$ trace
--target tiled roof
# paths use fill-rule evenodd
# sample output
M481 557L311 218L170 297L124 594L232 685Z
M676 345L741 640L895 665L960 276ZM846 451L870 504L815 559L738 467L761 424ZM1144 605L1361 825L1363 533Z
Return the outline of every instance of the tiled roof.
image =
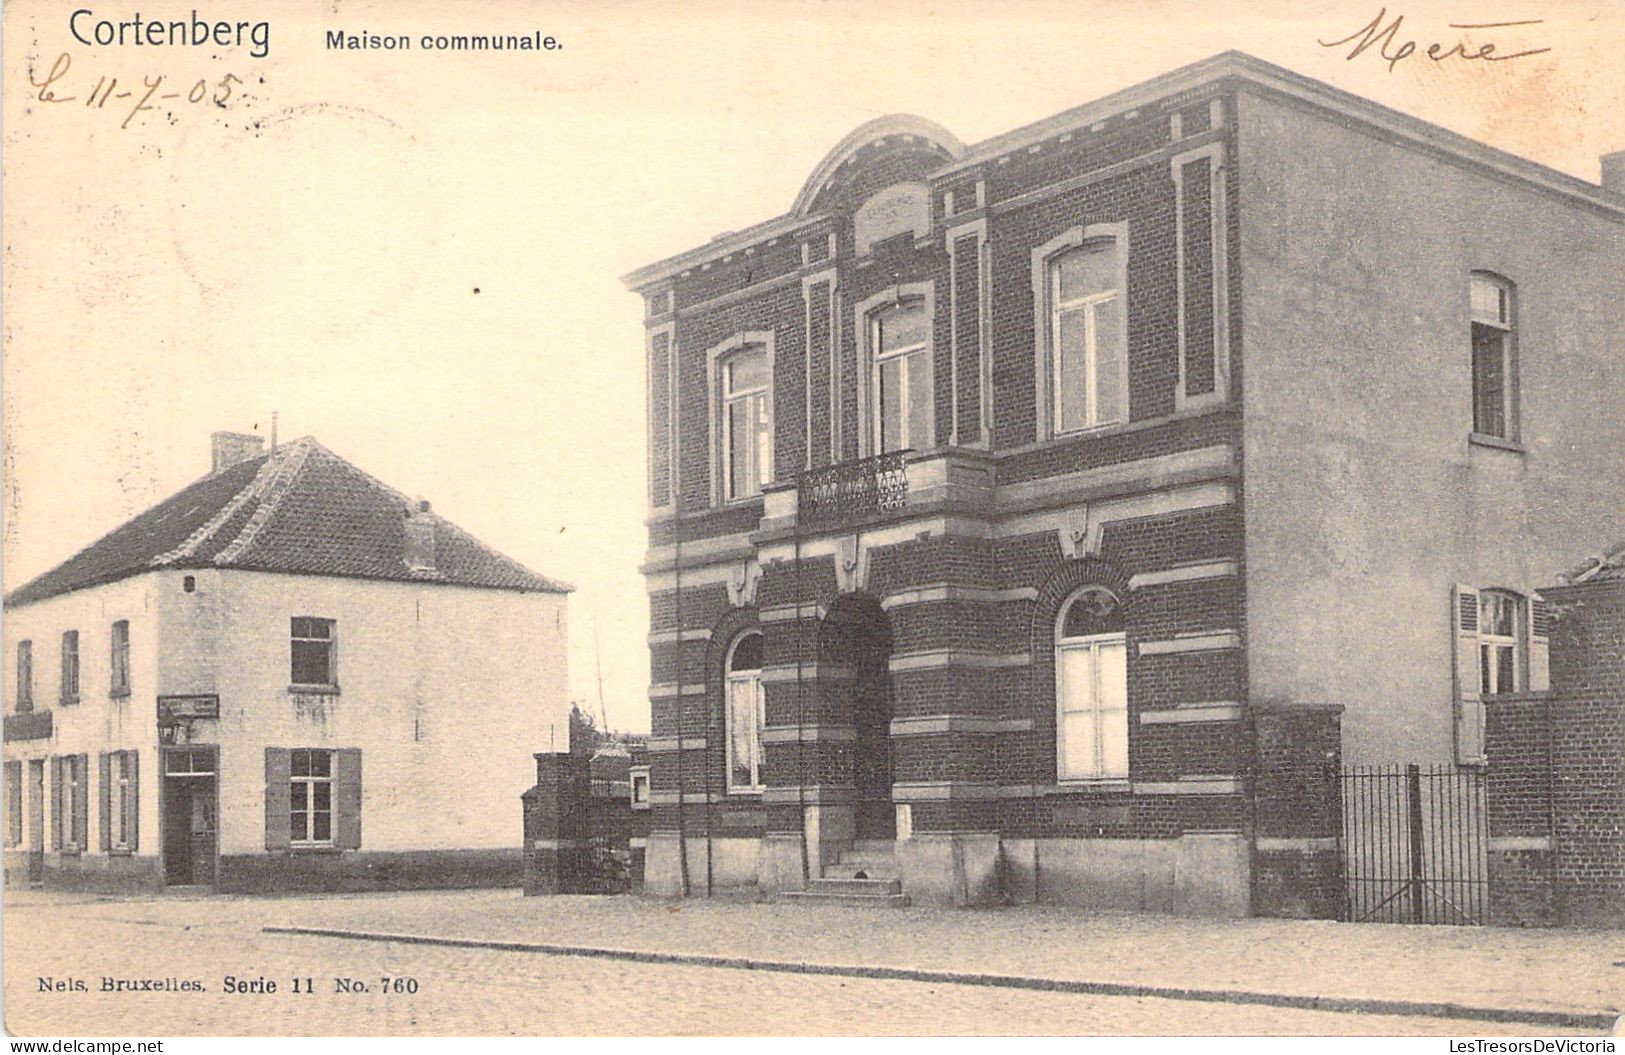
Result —
M432 512L435 533L434 571L411 570L406 563L406 520L415 503L307 437L206 476L131 520L61 564L6 596L6 606L23 604L161 568L231 568L298 574L441 583L538 592L567 592L571 586L539 574L488 547Z
M1577 584L1587 582L1625 580L1625 542L1620 542L1607 551L1590 557L1581 565L1559 577L1564 584Z

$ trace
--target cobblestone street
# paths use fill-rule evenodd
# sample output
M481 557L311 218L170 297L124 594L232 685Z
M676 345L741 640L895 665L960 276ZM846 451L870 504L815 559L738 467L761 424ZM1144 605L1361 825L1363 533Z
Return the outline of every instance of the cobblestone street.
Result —
M1617 932L1568 933L1364 926L1266 921L1203 922L1144 916L1093 916L1031 908L984 911L872 910L732 902L669 903L637 898L522 898L512 891L256 899L170 897L126 900L7 893L5 921L5 1026L15 1034L870 1034L1550 1034L1551 1026L1346 1013L1155 998L1084 995L667 964L262 933L266 925L335 927L406 934L770 957L828 963L917 966L1179 985L1332 995L1401 995L1481 1006L1599 1010L1616 1006L1625 981L1625 943ZM199 981L204 992L101 993L102 977ZM226 976L275 981L276 993L226 992ZM40 979L84 981L88 992L41 991ZM365 991L340 992L338 979L355 979ZM294 979L311 978L315 992L294 992ZM1387 969L1370 969L1381 952Z

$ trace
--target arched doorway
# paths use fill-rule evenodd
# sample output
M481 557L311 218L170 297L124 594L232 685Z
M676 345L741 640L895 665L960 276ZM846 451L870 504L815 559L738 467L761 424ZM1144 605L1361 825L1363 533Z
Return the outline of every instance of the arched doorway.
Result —
M892 796L893 763L890 727L892 714L889 671L892 637L889 621L876 598L866 594L846 594L832 604L821 628L820 663L850 678L848 693L852 726L856 734L852 750L853 778L856 794L854 837L860 840L890 840L896 837L895 807Z

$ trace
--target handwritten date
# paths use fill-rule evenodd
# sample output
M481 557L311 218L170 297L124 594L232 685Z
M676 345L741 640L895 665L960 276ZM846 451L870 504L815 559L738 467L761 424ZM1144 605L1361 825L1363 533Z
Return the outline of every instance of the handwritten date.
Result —
M83 96L61 94L72 65L71 55L63 53L58 56L43 80L36 80L32 70L29 75L30 83L35 90L35 98L39 103L60 105L81 101L85 108L105 110L110 101L114 102L114 113L125 113L119 127L126 130L140 114L158 111L163 104L182 99L190 105L211 105L225 109L237 93L235 86L243 83L239 77L229 72L212 81L201 77L185 91L163 91L167 82L164 75L143 76L139 87L131 86L120 90L120 78L101 75Z

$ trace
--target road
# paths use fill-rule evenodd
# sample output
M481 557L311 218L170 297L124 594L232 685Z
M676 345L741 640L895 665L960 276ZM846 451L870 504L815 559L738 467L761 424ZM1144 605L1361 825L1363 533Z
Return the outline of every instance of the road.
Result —
M297 901L159 899L8 904L4 921L5 1026L15 1035L229 1035L950 1034L1147 1034L1472 1035L1548 1032L1518 1025L1308 1011L1147 998L1103 997L873 979L810 976L702 966L646 964L567 956L352 941L261 932L267 905L286 923ZM103 978L153 981L157 989L105 992ZM335 899L317 899L331 916Z

